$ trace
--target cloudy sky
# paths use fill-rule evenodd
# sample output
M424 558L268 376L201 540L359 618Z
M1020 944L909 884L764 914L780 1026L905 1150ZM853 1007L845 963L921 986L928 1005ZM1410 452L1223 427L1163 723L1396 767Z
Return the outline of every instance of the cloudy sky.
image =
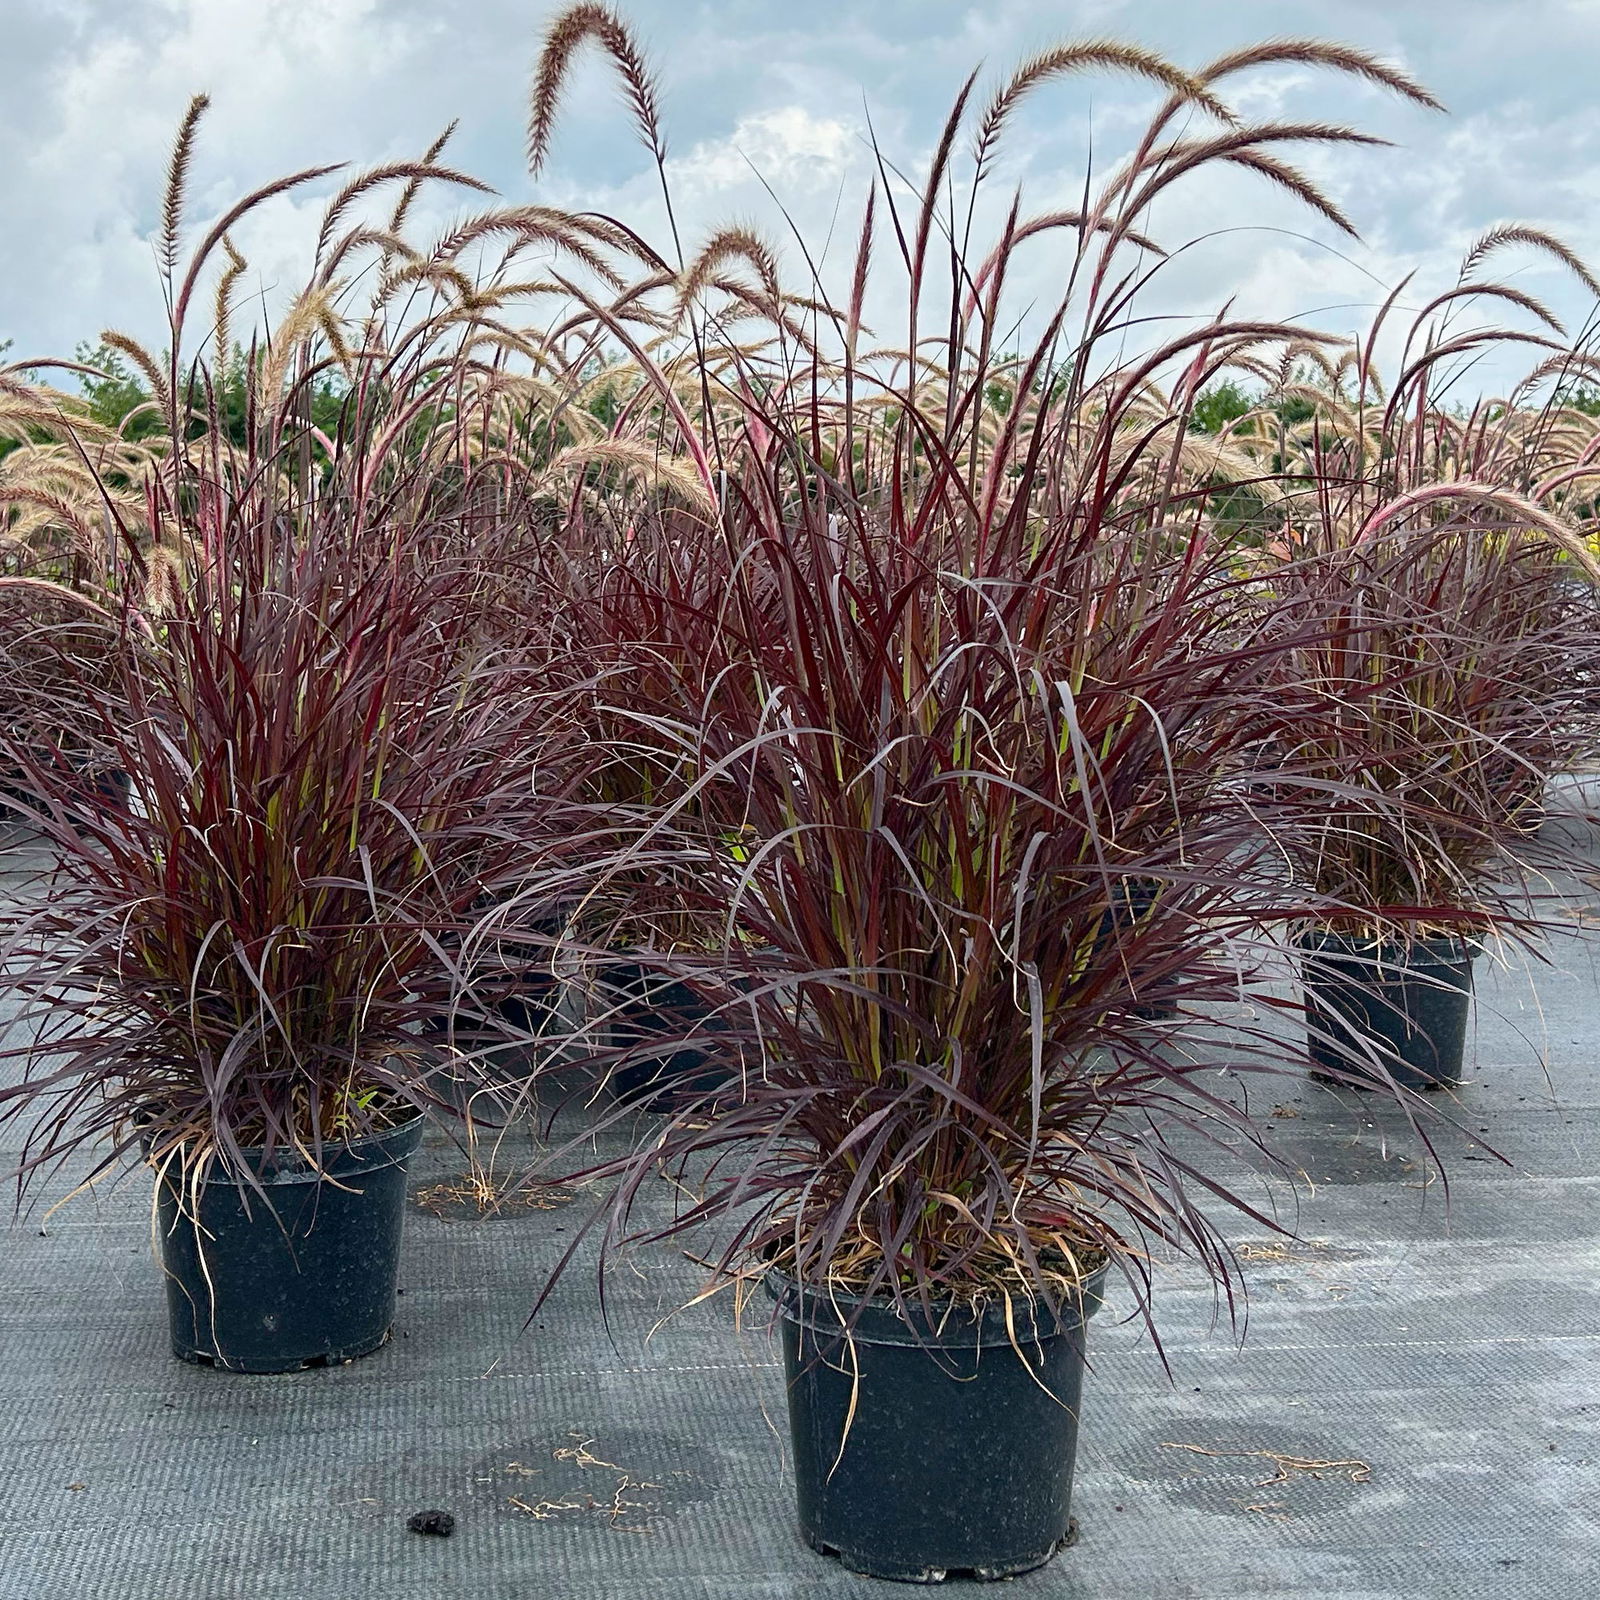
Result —
M0 338L13 338L11 357L62 352L110 325L160 343L160 300L151 244L171 135L192 93L213 97L195 169L192 221L215 217L239 193L297 166L340 159L366 164L418 153L450 119L461 119L452 159L514 201L543 200L611 212L662 238L658 191L607 73L590 60L576 72L549 170L535 185L521 160L528 79L543 27L559 7L531 0L2 0L8 72L0 113ZM1600 0L1333 0L1315 11L1320 32L1404 64L1451 108L1438 116L1348 80L1292 68L1238 80L1233 101L1249 117L1347 121L1395 140L1396 149L1310 152L1303 162L1355 218L1365 238L1355 246L1238 171L1205 180L1162 206L1155 229L1166 244L1201 239L1168 275L1161 311L1201 315L1231 296L1249 314L1302 317L1339 332L1358 328L1382 290L1416 268L1420 286L1444 287L1467 244L1494 222L1523 219L1557 232L1591 260L1600 260L1600 100L1594 95ZM660 74L675 193L690 238L729 218L751 218L781 239L768 184L813 243L835 234L830 260L844 259L871 173L867 129L906 172L922 167L960 80L980 62L990 84L1024 53L1071 36L1110 35L1146 44L1187 66L1301 23L1305 8L1247 0L1220 7L1179 0L805 0L633 0L624 6ZM1046 87L1017 121L998 178L1024 187L1030 211L1071 202L1089 161L1102 169L1134 133L1151 94L1101 77ZM315 192L274 202L237 236L267 304L290 291L317 223ZM1583 293L1543 263L1508 256L1501 265L1576 322L1589 311ZM1048 274L1043 243L1031 271Z

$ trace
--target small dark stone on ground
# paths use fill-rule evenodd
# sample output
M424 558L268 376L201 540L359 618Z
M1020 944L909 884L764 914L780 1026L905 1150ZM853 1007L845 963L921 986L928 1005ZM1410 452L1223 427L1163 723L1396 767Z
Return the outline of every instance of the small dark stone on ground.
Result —
M455 1526L455 1518L450 1512L439 1510L428 1510L415 1513L408 1519L407 1528L414 1533L439 1537L448 1537L453 1533Z

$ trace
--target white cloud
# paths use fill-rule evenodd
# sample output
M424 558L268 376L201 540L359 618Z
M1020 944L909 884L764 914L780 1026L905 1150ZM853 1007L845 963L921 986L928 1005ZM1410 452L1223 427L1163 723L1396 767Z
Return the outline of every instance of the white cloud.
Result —
M779 191L833 189L845 168L865 164L864 128L837 118L814 116L799 105L790 105L742 117L728 138L697 142L687 156L668 161L670 180L689 197L716 200L763 179Z

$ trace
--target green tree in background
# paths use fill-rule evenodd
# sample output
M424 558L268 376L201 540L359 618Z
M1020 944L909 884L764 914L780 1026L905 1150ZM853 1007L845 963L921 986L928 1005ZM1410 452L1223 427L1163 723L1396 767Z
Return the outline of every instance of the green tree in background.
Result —
M1223 379L1210 384L1200 393L1191 409L1188 425L1191 431L1214 436L1242 416L1261 405L1263 396L1252 392L1234 379ZM1285 426L1293 426L1313 416L1314 406L1303 397L1280 399L1269 408Z
M1250 411L1259 403L1259 398L1233 379L1222 379L1207 386L1197 397L1190 411L1188 426L1191 431L1208 435L1220 433L1225 427Z
M121 353L102 344L92 345L80 342L74 355L81 364L98 369L103 377L82 376L80 387L91 418L105 426L123 431L126 438L138 440L162 431L165 423L158 411L150 403L150 392ZM242 447L246 442L248 356L241 347L234 346L217 398L220 421L231 442ZM346 389L335 377L321 379L312 391L312 422L330 436L338 430Z
M98 369L105 376L97 378L85 374L80 377L80 390L91 420L111 429L122 429L126 423L126 436L132 439L144 438L161 430L163 420L153 407L137 416L132 414L150 402L150 395L121 354L102 344L92 346L85 342L75 347L75 359L82 365Z

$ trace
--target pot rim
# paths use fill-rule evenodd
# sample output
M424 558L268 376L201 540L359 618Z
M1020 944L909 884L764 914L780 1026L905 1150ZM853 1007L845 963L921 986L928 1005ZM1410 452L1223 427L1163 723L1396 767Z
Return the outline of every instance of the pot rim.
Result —
M321 1165L313 1165L301 1150L285 1145L243 1147L247 1171L237 1174L213 1160L201 1181L202 1185L287 1185L311 1183L377 1171L404 1162L417 1148L428 1117L425 1111L412 1107L414 1114L390 1127L342 1140L324 1139L321 1146ZM141 1139L145 1165L161 1177L175 1156L179 1174L187 1170L183 1146L177 1148L159 1165L151 1160L147 1140ZM285 1158L275 1163L272 1158L278 1154Z
M1104 1303L1104 1287L1111 1263L1107 1259L1081 1280L1075 1292L1059 1306L1037 1298L1012 1300L1009 1327L1004 1301L985 1302L977 1306L946 1300L933 1302L931 1319L916 1305L914 1321L903 1318L883 1296L867 1298L848 1292L829 1290L805 1283L782 1269L769 1266L762 1281L779 1317L813 1333L855 1339L867 1344L953 1348L990 1347L1034 1344L1082 1329Z
M1356 956L1371 953L1373 959L1381 961L1391 952L1399 952L1402 957L1413 951L1419 951L1434 959L1472 959L1483 952L1484 935L1469 933L1440 933L1405 939L1341 933L1317 923L1294 934L1294 946L1302 952Z

